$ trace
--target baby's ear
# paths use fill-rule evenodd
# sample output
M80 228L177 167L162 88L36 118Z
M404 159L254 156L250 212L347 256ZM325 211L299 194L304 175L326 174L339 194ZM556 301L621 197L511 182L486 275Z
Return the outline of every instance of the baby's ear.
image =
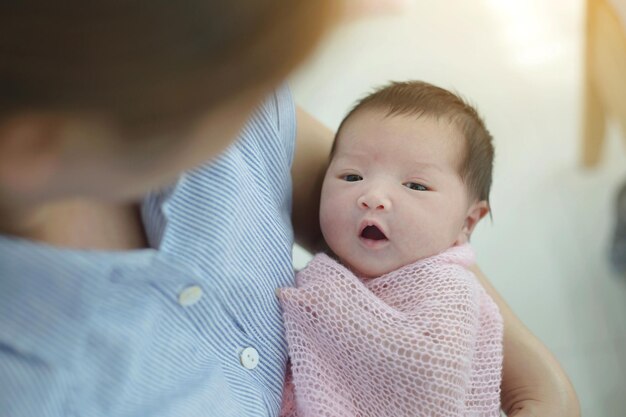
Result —
M58 164L62 139L63 124L61 116L33 112L15 115L0 119L0 188L21 192L28 192L40 188L49 178L52 172Z
M486 200L480 200L482 201L477 201L470 205L467 211L462 229L460 232L455 245L460 245L469 242L472 233L475 227L478 223L489 211L489 206Z

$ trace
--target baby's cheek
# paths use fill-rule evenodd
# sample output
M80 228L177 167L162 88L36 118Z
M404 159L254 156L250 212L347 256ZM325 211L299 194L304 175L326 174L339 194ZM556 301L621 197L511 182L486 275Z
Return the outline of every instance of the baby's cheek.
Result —
M322 205L320 213L320 225L322 232L324 236L327 241L333 236L333 232L339 224L340 222L337 215L332 213L329 207Z
M343 218L343 214L339 207L335 207L331 204L324 204L321 206L320 217L320 226L326 243L334 250L335 250L339 243L341 236L346 234L341 232L345 229L346 220Z

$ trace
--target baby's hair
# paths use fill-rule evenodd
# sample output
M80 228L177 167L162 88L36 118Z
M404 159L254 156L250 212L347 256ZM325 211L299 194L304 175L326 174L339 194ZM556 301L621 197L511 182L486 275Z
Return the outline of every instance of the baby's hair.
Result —
M489 196L492 179L492 174L494 154L493 139L475 108L468 103L459 96L447 90L422 81L409 81L407 82L394 82L379 89L357 102L340 124L331 153L332 156L342 128L348 119L357 112L364 109L380 109L386 112L386 116L403 115L421 117L433 117L437 119L445 118L458 128L466 140L465 151L460 161L459 174L465 183L472 197L489 202Z
M264 87L268 91L283 79L289 71L308 54L332 19L334 6L331 0L187 0L71 0L56 2L45 0L2 1L0 8L0 118L25 111L79 112L100 115L123 124L151 124L190 118L242 93Z

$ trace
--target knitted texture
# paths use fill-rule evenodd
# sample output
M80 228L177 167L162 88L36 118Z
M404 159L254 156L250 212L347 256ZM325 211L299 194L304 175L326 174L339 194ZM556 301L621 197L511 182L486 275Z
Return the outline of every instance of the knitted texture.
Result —
M499 417L503 327L498 308L466 266L473 264L474 256L470 245L464 245L412 264L375 279L362 281L346 268L326 255L320 253L296 276L296 288L284 288L280 294L291 361L291 370L288 374L282 411L282 417L324 417L431 416L435 417L484 416Z

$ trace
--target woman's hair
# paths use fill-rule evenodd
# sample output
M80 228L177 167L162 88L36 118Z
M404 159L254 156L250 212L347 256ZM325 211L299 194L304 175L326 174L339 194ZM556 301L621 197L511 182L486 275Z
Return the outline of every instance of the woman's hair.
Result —
M476 109L456 94L444 89L422 81L410 81L408 82L394 82L377 90L359 101L342 121L337 132L331 155L335 148L341 129L349 118L357 112L364 109L380 109L386 112L386 116L403 115L421 117L431 117L448 120L459 129L466 141L460 162L459 174L468 188L472 197L489 202L489 197L492 180L492 174L494 154L493 139Z
M9 0L0 3L0 118L26 110L95 113L127 125L151 124L156 121L172 122L208 110L224 101L261 87L268 89L275 85L310 52L333 17L333 2L329 0L103 0L70 0L57 2L45 0Z

